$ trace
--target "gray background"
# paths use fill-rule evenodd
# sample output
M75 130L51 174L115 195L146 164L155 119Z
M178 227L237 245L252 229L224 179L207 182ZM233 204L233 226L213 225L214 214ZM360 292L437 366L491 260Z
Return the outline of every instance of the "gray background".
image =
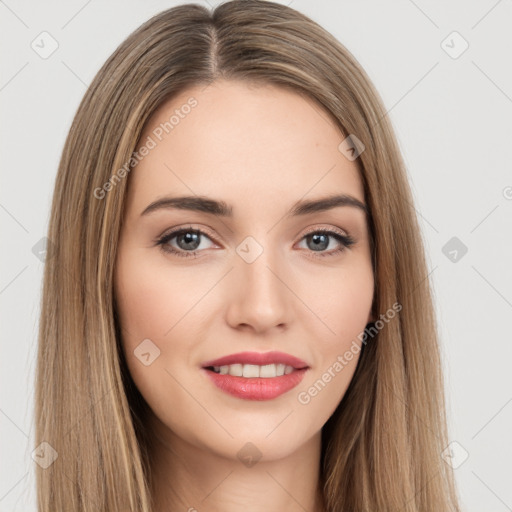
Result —
M451 446L442 455L455 469L464 511L512 511L512 379L511 375L512 341L509 327L512 316L512 241L512 175L510 162L512 103L512 6L510 1L449 2L420 0L366 1L291 1L290 6L308 15L335 35L356 57L373 80L387 108L405 158L428 253L429 278L434 288L444 360ZM45 236L55 175L63 144L76 108L93 76L118 44L131 32L155 13L183 2L88 0L32 2L8 0L0 2L0 45L2 51L0 85L2 121L0 128L1 159L0 220L2 229L0 291L2 338L0 414L1 450L0 511L35 510L33 414L33 386L40 293L43 265L32 249ZM40 54L58 43L58 48L50 56Z

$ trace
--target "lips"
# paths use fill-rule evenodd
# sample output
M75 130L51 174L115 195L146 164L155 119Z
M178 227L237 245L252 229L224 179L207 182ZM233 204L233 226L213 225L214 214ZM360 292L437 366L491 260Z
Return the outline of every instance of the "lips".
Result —
M272 364L283 364L298 369L308 368L308 364L302 360L292 355L276 351L272 351L270 352L261 353L255 352L242 352L229 355L202 363L202 368L217 367L235 364L248 364L262 366Z
M241 399L250 400L271 400L285 393L298 385L302 380L309 367L303 360L285 353L273 351L265 353L249 352L244 352L230 355L203 363L201 370L215 386L225 393ZM268 374L276 371L276 367L280 368L279 374ZM252 374L256 371L260 372L258 378Z

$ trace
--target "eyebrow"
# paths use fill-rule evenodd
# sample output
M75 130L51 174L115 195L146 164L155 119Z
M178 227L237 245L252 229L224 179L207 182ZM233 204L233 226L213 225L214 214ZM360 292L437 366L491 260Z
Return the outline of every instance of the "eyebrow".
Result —
M165 197L157 200L148 205L140 215L143 216L162 209L177 209L202 212L224 217L233 217L233 208L223 201L217 200L203 196L182 196L180 197ZM327 211L339 207L353 207L361 210L368 214L367 206L362 202L353 196L346 194L337 194L313 200L301 200L295 203L287 214L290 216L298 216Z

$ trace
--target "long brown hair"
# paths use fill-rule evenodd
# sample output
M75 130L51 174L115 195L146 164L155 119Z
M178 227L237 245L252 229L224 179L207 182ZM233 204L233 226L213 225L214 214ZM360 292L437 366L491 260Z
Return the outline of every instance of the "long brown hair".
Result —
M111 55L91 83L79 107L66 140L57 175L48 234L53 247L46 260L40 324L35 397L36 445L47 442L58 457L46 468L36 465L38 506L41 512L100 510L151 511L151 467L144 427L145 403L129 376L120 343L121 329L116 317L113 276L131 157L148 119L161 104L192 85L208 84L219 78L277 84L314 99L345 136L354 134L366 147L357 160L369 210L375 281L374 311L377 316L397 303L403 306L399 315L368 342L360 356L356 371L342 402L323 428L321 461L324 502L328 511L459 511L452 472L440 455L447 443L444 395L436 324L423 245L404 164L383 103L363 69L345 47L311 19L289 7L263 0L224 2L212 11L196 4L177 6L156 15L131 34Z

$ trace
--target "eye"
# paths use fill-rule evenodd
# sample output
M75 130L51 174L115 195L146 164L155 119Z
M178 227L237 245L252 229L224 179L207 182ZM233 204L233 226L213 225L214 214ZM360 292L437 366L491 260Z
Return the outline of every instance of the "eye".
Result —
M159 239L157 241L157 245L159 245L164 252L174 254L180 257L196 257L197 255L196 250L205 248L201 246L201 238L204 237L211 240L209 236L202 230L190 228L179 228L164 235ZM174 239L176 239L177 248L170 242Z
M324 229L314 229L304 235L303 240L306 242L307 248L311 250L317 257L334 256L340 253L355 243L355 240L350 236L336 231ZM329 247L330 243L329 239L333 239L336 241L334 245L338 244L338 247L328 251L324 251Z

